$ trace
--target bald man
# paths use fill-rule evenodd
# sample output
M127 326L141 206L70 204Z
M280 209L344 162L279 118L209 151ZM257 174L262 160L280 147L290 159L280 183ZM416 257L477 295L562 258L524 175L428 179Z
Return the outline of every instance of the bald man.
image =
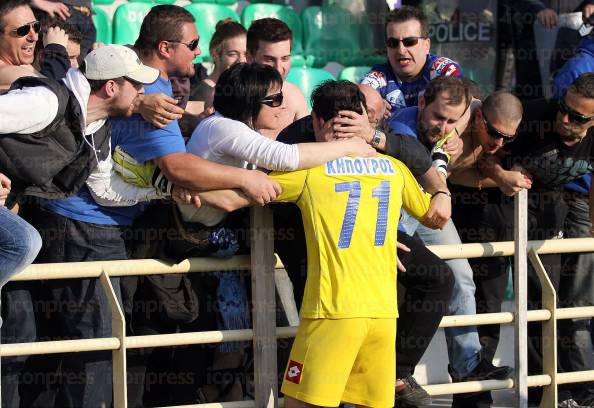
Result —
M505 196L502 191L516 192L531 185L531 180L520 171L508 171L498 187L481 174L482 157L486 154L500 153L502 146L514 139L523 115L523 109L520 101L513 95L507 92L499 91L488 96L482 104L478 103L473 104L470 121L460 138L463 145L462 153L451 157L448 170L453 206L452 216L462 242L466 243L504 241L513 239L513 208L511 199ZM476 288L475 296L477 313L500 313L508 281L508 257L469 259ZM486 358L492 361L496 351L499 339L499 325L482 325L477 327L479 338ZM487 406L492 402L491 392L485 392L480 394L470 395L459 394L454 397L452 406L461 408Z

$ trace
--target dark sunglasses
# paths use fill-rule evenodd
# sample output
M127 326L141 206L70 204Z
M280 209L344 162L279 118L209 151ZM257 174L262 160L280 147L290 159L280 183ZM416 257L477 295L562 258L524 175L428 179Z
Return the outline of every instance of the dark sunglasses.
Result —
M503 139L503 143L506 144L513 141L515 137L515 134L513 135L506 134L502 132L497 129L488 121L484 118L483 117L483 121L487 129L487 133L493 138L498 139Z
M594 116L588 117L571 109L565 102L564 98L559 99L559 110L562 115L568 115L569 122L574 122L580 124L585 124L590 121L594 119Z
M41 26L39 21L35 21L35 22L28 23L13 30L11 31L19 37L24 37L28 35L31 29L32 28L35 33L39 33Z
M396 38L391 37L387 39L386 40L386 44L388 48L399 48L399 45L401 41L403 45L405 48L412 47L417 45L420 39L426 39L427 37L416 36L414 37L406 37L401 40Z
M264 104L270 107L280 107L283 101L283 94L284 93L280 92L275 94L267 96L260 100L260 103Z
M199 39L195 39L187 43L185 43L180 41L166 40L167 42L183 44L184 45L191 51L195 51L198 47L199 43Z

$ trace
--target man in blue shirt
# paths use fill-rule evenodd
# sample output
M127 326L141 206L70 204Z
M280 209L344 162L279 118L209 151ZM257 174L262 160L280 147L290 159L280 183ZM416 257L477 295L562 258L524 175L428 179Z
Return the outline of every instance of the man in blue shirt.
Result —
M418 105L418 96L422 94L430 81L438 76L462 76L462 68L454 61L446 57L430 54L430 42L426 18L424 14L418 8L407 6L389 12L386 21L386 27L387 63L375 65L369 73L362 79L361 84L367 84L379 91L382 96L389 104L393 113L400 109Z
M446 135L454 132L470 106L471 96L463 82L458 78L441 78L434 79L428 86L424 95L420 97L419 106L404 109L395 114L389 123L393 133L401 136L418 138L427 148L427 156L436 143ZM461 327L459 328L446 328L446 333L450 363L450 374L455 381L461 381L508 378L512 370L507 366L497 367L492 365L490 359L485 356L475 327ZM475 289L472 270L466 258L446 261L452 270L456 282L449 306L449 313L453 315L476 314ZM404 212L402 219L402 223L406 232L410 235L417 233L426 245L441 244L460 244L460 237L451 219L440 231L423 227Z

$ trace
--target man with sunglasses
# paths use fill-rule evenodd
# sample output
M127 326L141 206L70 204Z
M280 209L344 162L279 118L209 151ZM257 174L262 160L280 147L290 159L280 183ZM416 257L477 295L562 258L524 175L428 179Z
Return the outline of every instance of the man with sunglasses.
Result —
M594 268L594 253L567 254L562 255L562 269L568 272L562 275L560 285L565 288L559 294L559 302L565 307L588 306L594 305L594 278L591 272ZM563 336L560 340L560 358L564 359L564 367L569 371L585 371L594 369L594 357L591 319L565 319L558 322L559 329ZM565 185L564 196L569 208L569 212L565 224L565 233L567 238L581 238L590 236L592 227L589 214L589 194L592 182L592 174L588 174ZM594 71L594 33L590 33L578 45L575 56L566 63L555 76L553 90L555 99L561 99L573 81L581 74ZM565 389L559 401L574 400L578 405L587 406L594 405L594 388L591 383L572 384L570 396ZM594 16L583 14L585 18L589 17L594 22ZM594 5L588 7L594 9Z
M524 125L521 129L515 142L506 147L509 156L503 158L503 167L496 159L481 168L483 174L497 184L506 170L515 166L531 178L532 182L528 195L528 239L549 239L562 238L565 234L565 226L569 210L563 189L566 184L592 172L594 165L594 73L584 73L573 81L562 98L557 101L534 100L524 105ZM546 271L557 292L569 290L566 285L572 280L572 276L561 272L561 254L551 254L540 256ZM542 360L540 356L541 336L541 327L537 324L529 323L528 327L529 343L529 374L542 373ZM541 307L540 285L536 274L530 270L528 276L528 309L537 309ZM567 349L566 345L560 343L559 371L568 370L563 356ZM531 389L529 393L529 403L537 403L540 399L540 391ZM590 189L589 208L593 208L594 192ZM561 395L560 400L567 400L571 397ZM594 213L590 211L590 224ZM565 294L561 294L560 300L564 298Z
M430 54L430 43L426 18L424 14L417 8L409 6L405 6L392 10L387 16L385 25L387 53L388 62L374 66L370 72L366 74L360 83L370 85L379 92L389 105L393 114L403 108L417 105L419 95L423 93L431 79L441 76L462 76L462 69L457 63L446 57Z

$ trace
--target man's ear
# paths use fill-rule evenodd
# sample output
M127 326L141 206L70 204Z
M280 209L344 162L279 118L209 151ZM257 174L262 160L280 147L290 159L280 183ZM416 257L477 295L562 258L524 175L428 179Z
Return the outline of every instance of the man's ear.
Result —
M157 48L159 56L168 57L170 56L172 47L170 43L166 41L162 41L158 44Z
M119 86L115 80L107 80L103 87L103 90L106 96L109 98L113 97L116 93L118 89Z

